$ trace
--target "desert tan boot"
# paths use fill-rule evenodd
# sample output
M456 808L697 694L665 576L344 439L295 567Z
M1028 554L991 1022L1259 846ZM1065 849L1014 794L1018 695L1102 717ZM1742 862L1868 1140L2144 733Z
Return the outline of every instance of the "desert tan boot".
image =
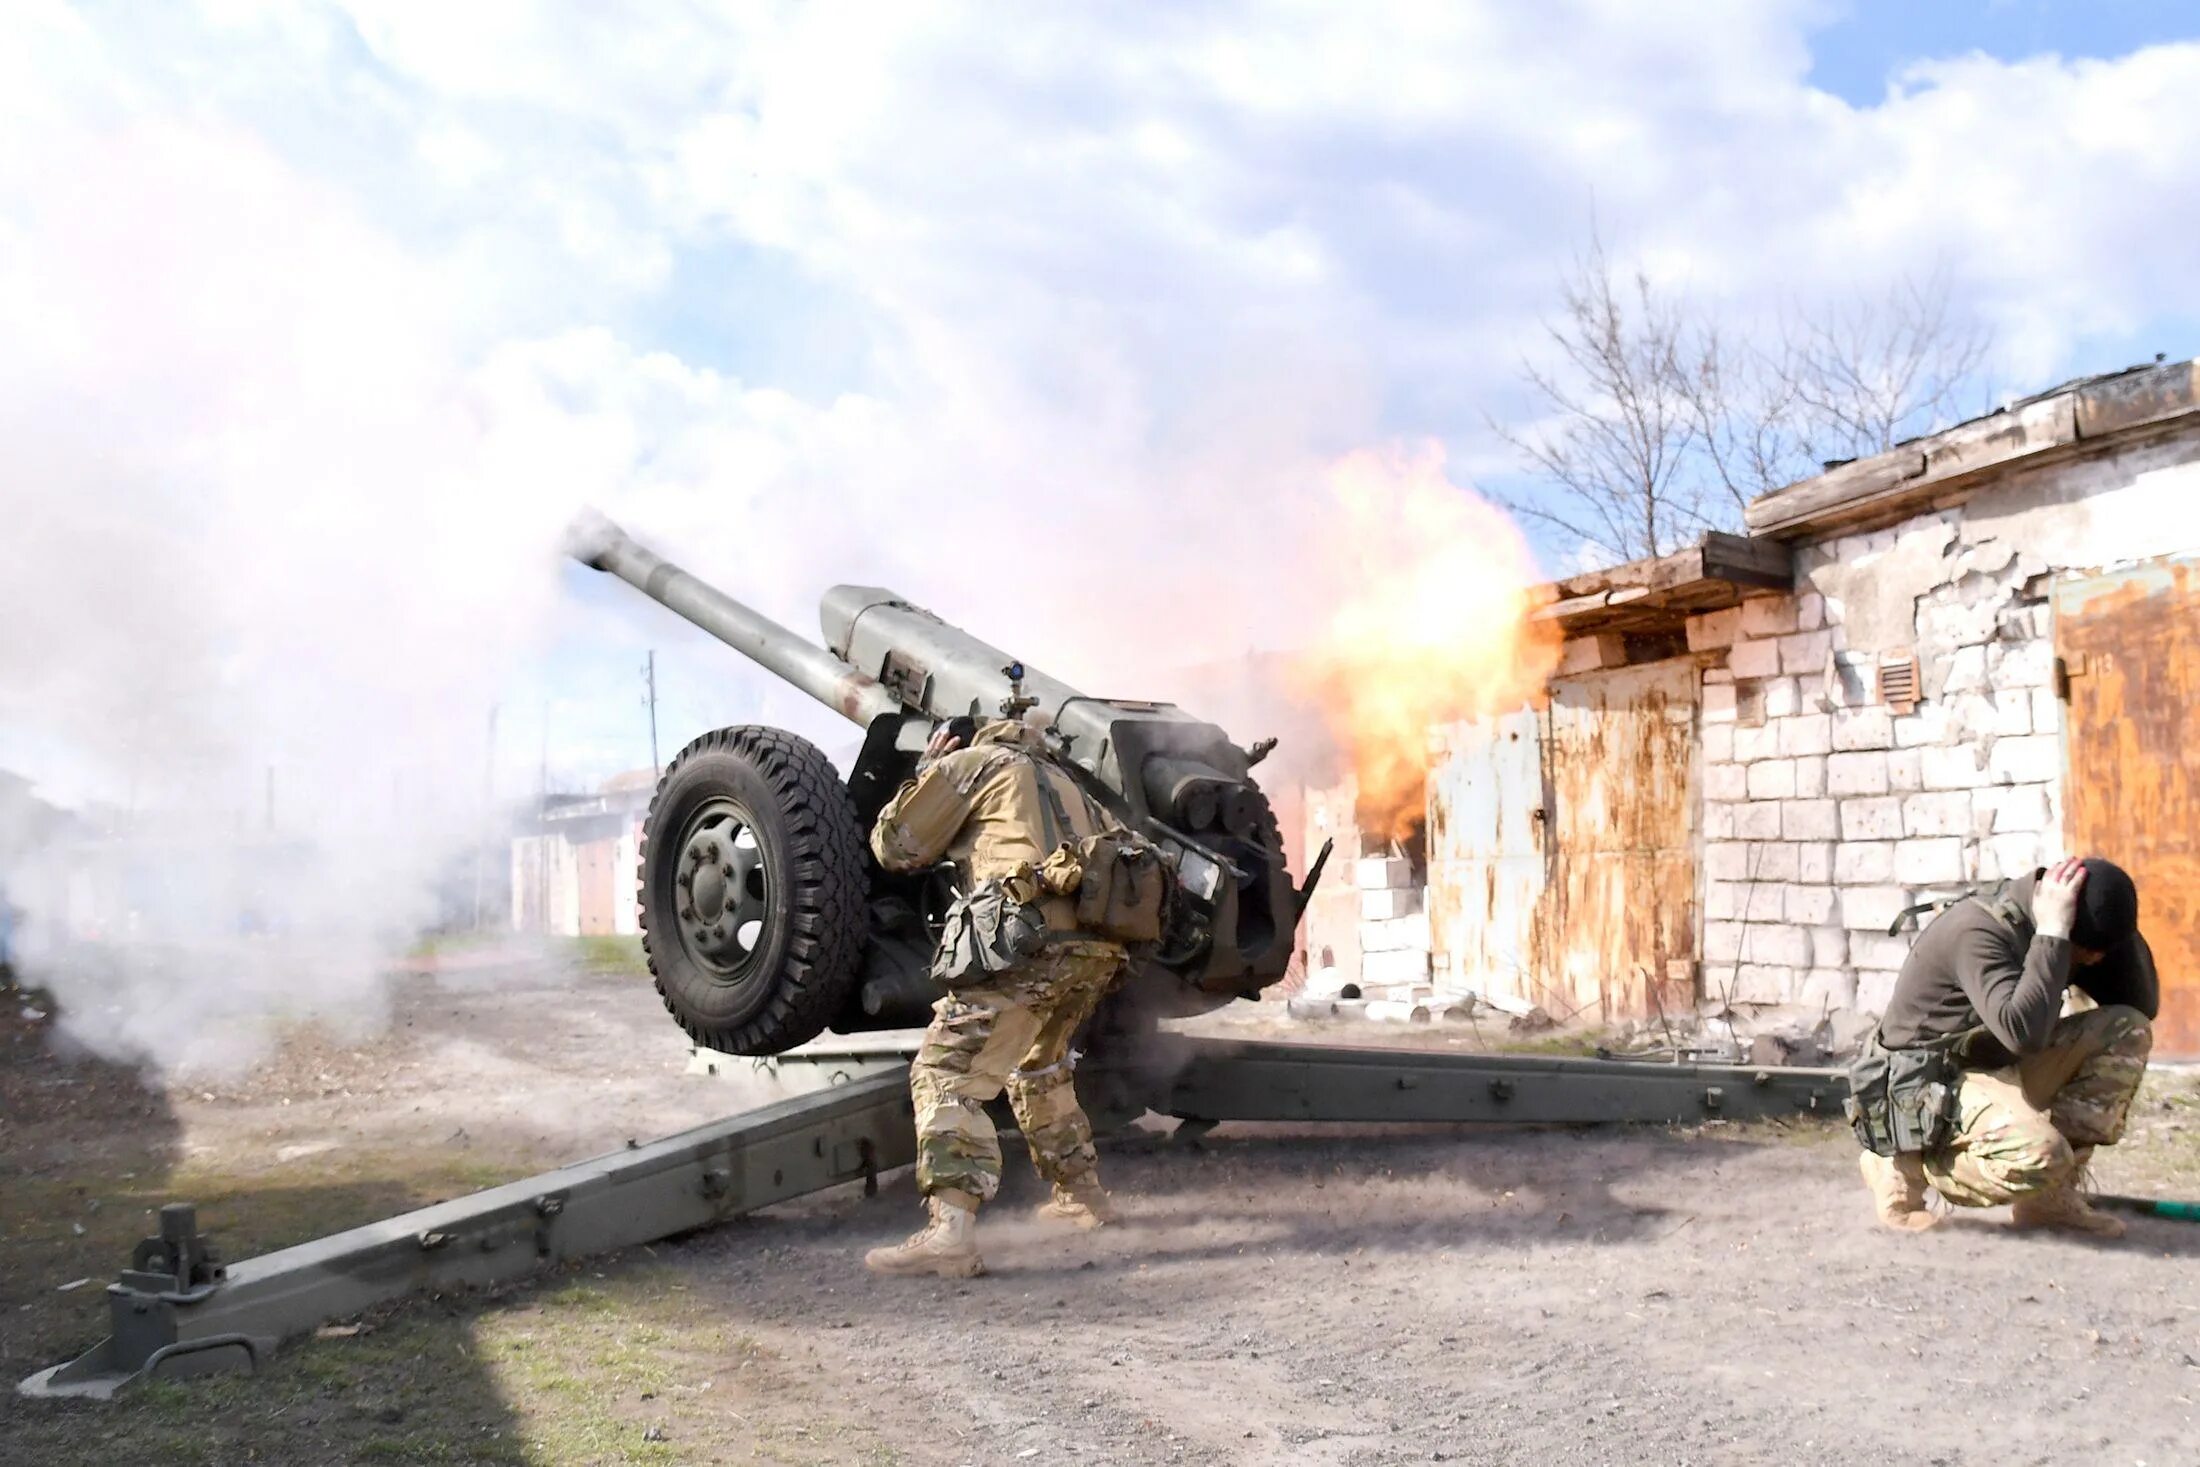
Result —
M975 1242L976 1201L960 1193L941 1193L928 1198L929 1223L901 1244L872 1250L864 1256L866 1269L890 1276L935 1276L947 1278L979 1277L985 1270Z
M1096 1180L1087 1179L1073 1184L1055 1184L1050 1198L1036 1208L1036 1215L1043 1221L1065 1224L1086 1230L1095 1229L1116 1221L1118 1214L1109 1196Z
M1866 1150L1860 1156L1860 1167L1864 1181L1872 1194L1878 1219L1883 1226L1900 1231L1919 1231L1932 1227L1940 1219L1928 1208L1928 1189L1921 1156L1916 1153L1903 1153L1891 1159Z
M2122 1220L2089 1204L2083 1190L2092 1149L2088 1147L2077 1150L2076 1163L2066 1178L2046 1190L2021 1199L2012 1205L2012 1222L2017 1226L2027 1228L2048 1228L2079 1233L2105 1239L2123 1238L2127 1227Z

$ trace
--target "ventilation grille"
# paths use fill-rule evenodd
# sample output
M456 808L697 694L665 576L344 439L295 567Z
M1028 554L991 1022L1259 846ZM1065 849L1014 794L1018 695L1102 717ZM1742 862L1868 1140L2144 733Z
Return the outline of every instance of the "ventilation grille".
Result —
M1897 715L1909 715L1920 700L1919 664L1915 655L1883 656L1877 670L1877 687L1879 702L1889 706Z

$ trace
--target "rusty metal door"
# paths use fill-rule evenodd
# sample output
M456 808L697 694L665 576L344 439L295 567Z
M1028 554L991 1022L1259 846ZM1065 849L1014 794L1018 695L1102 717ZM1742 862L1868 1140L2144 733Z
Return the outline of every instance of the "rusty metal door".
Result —
M1530 999L1554 1016L1615 1020L1691 1008L1695 999L1696 872L1696 672L1692 663L1676 659L1553 683L1545 708L1450 728L1431 784L1429 898L1433 942L1448 963L1449 985Z
M1429 783L1426 904L1430 917L1432 954L1440 987L1535 1000L1532 963L1534 916L1548 877L1541 828L1545 804L1542 718L1536 711L1524 709L1514 714L1447 726L1438 733L1440 743Z
M2200 747L2200 562L2167 560L2056 586L2056 651L2067 677L2065 823L2070 850L2109 858L2130 871L2139 888L2142 929L2155 956L2163 988L2154 1052L2167 1058L2200 1056Z
M1696 669L1690 661L1674 659L1553 683L1546 721L1546 761L1552 845L1551 875L1536 912L1534 949L1540 1001L1555 1018L1572 1011L1613 1021L1693 1008L1697 871L1696 844Z

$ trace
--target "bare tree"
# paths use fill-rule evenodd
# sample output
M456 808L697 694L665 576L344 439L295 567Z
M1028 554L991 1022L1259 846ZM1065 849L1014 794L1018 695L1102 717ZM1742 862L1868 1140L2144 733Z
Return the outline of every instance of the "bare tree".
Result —
M1810 449L1819 458L1851 458L1877 453L1953 419L1992 349L1991 333L1954 313L1949 273L1943 266L1921 281L1903 278L1878 299L1857 299L1810 318L1791 320L1785 346Z
M1562 283L1562 314L1545 328L1558 350L1558 363L1522 367L1540 422L1528 431L1494 425L1543 481L1539 492L1507 499L1514 512L1552 526L1620 561L1666 554L1711 529L1736 527L1750 499L1820 471L1827 463L1867 455L1947 424L1977 388L1992 345L1991 333L1958 315L1947 270L1812 314L1792 310L1764 341L1724 329L1714 312L1655 286L1640 272L1619 283L1600 238L1594 236Z
M1525 363L1523 373L1542 410L1543 424L1528 433L1492 425L1558 492L1506 501L1514 512L1543 522L1622 559L1658 555L1703 519L1699 488L1687 470L1697 431L1682 361L1687 329L1680 304L1661 295L1639 271L1628 289L1617 284L1600 238L1595 235L1563 282L1563 316L1545 327L1564 365L1556 369Z

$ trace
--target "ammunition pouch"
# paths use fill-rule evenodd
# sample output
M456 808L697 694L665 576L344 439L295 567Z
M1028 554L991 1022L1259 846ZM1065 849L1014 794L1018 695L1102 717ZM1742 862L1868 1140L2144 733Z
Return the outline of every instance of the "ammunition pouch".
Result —
M1105 831L1061 844L1038 870L1041 887L1050 894L1074 898L1078 930L1096 937L1127 944L1159 941L1163 933L1166 903L1174 881L1160 849L1125 831Z
M1963 1070L1953 1051L1966 1035L1907 1049L1891 1050L1884 1046L1876 1026L1848 1070L1849 1095L1844 1102L1844 1111L1861 1146L1888 1158L1903 1152L1933 1152L1953 1142L1961 1127L1960 1088Z
M1164 929L1167 902L1175 881L1160 849L1125 829L1111 828L1080 837L1041 760L1033 760L1033 775L1041 796L1049 854L1036 873L1044 893L1075 899L1077 928L1084 934L1125 944L1159 942Z
M1037 904L1021 900L1002 881L985 881L973 891L958 898L948 907L930 975L946 988L976 987L1006 972L1025 965L1043 949L1050 933Z

